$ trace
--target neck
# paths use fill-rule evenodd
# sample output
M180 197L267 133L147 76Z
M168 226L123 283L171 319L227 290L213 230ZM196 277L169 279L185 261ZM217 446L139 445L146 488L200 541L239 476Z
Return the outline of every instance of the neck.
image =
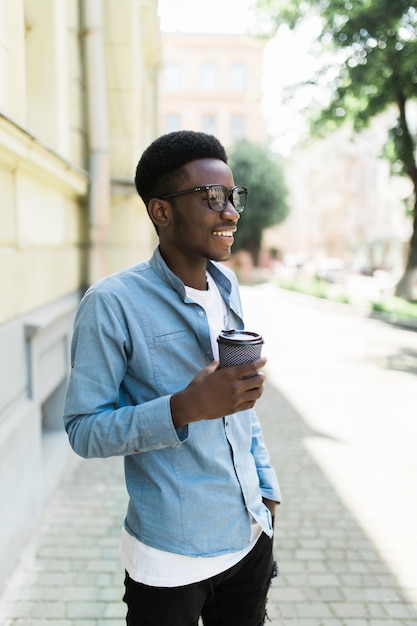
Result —
M183 264L179 258L171 259L160 247L161 254L170 269L186 286L203 291L208 289L206 274L207 268L207 262L204 258L198 263L193 263L191 266L189 259L185 259Z
M183 281L186 286L202 291L204 291L208 290L208 284L206 275L206 271L204 271L204 275L201 277L193 277L189 276L188 278L184 278L180 277Z

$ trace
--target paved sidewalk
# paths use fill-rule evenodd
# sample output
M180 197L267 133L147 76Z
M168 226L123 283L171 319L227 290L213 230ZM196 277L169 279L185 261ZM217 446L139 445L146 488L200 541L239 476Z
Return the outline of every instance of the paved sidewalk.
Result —
M269 383L258 408L273 462L278 472L285 499L279 510L275 551L282 575L273 582L268 607L271 623L276 626L407 626L417 625L417 611L356 521L305 447L304 442L314 434L281 393ZM122 602L122 572L118 557L119 536L126 503L122 459L88 460L76 459L47 511L23 558L0 601L0 626L122 626L124 622L124 606Z
M270 453L279 477L283 493L283 505L278 509L275 550L282 576L273 584L268 607L272 624L278 626L417 626L417 607L405 593L351 513L308 451L306 442L321 435L311 429L277 389L269 385L258 407Z
M123 572L118 555L121 525L126 508L127 498L124 483L122 458L84 460L74 456L74 461L54 498L47 509L37 530L26 550L0 602L0 626L121 626L124 622L124 607L122 602Z

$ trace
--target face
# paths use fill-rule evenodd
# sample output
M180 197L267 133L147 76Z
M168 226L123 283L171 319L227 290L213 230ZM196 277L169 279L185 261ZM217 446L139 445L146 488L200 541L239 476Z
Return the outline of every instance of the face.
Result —
M219 213L210 209L207 203L205 191L173 198L169 200L171 207L171 222L164 232L160 232L161 246L178 260L190 264L208 260L223 261L230 257L232 244L234 240L233 235L236 230L239 215L229 201L223 212ZM191 162L184 167L189 179L178 190L196 187L209 184L219 184L231 189L234 185L233 176L231 170L223 161L214 159L203 159Z

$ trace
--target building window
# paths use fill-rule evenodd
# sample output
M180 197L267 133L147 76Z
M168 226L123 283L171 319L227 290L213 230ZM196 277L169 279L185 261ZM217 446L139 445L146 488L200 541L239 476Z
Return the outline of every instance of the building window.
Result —
M165 130L167 133L177 131L181 129L181 120L180 115L176 114L169 114L166 116L165 125Z
M204 91L213 91L217 88L218 78L218 71L216 63L204 63L202 67L202 87Z
M242 139L244 136L244 117L239 115L234 115L231 119L231 131L232 139L235 141Z
M164 65L163 72L163 81L164 87L166 91L178 91L181 86L181 68L179 63L168 63Z
M215 116L213 115L203 115L202 122L202 129L204 133L210 134L214 134L216 133L215 128L216 124L215 123Z
M233 63L230 68L230 87L232 91L244 91L246 87L247 79L246 70L246 66L241 63Z

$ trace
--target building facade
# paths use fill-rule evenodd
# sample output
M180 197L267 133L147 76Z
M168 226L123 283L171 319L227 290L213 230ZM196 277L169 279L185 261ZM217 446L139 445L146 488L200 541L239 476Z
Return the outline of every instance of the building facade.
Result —
M266 141L266 128L262 108L262 70L264 43L244 35L234 34L218 34L162 33L163 57L163 69L161 73L159 85L160 102L159 111L159 134L182 129L190 129L216 135L226 147L230 147L236 141L243 138L253 141L262 142Z
M327 136L294 151L286 165L286 175L290 196L291 211L286 221L265 234L265 246L278 248L283 256L288 256L295 264L318 263L330 259L340 260L346 268L356 272L371 273L379 269L391 272L397 277L401 275L411 231L411 221L406 215L405 202L412 197L412 187L407 177L393 176L388 161L383 156L383 148L388 136L388 131L395 118L395 111L390 110L371 121L369 128L355 134L346 126Z
M69 366L69 347L74 315L83 290L97 278L148 256L155 242L153 228L133 186L134 170L142 150L157 135L156 94L161 57L157 0L13 0L0 0L0 192L0 530L0 588L33 530L72 453L62 426L62 406Z

